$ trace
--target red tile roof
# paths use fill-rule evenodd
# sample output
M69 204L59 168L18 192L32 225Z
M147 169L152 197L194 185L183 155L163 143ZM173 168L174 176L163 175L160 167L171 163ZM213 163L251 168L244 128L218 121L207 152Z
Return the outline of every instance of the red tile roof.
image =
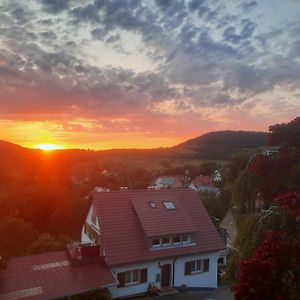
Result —
M205 186L212 187L214 186L210 177L209 176L205 176L201 175L199 176L198 176L191 182L195 185L200 185Z
M94 208L97 216L100 221L101 233L101 239L106 251L106 261L109 266L113 266L162 258L194 253L215 251L226 248L225 247L198 195L194 191L188 190L138 190L132 191L123 191L92 194ZM187 221L186 225L180 222L181 226L176 225L175 218L168 218L168 224L164 224L171 230L183 232L195 228L196 232L193 238L197 245L182 247L178 247L155 250L149 250L145 242L141 224L140 225L139 217L143 219L143 225L150 226L151 219L146 219L146 211L143 211L144 204L151 200L156 203L170 199L181 209L175 211L181 219ZM154 227L149 227L150 232L159 231L162 224L162 220L156 223L156 218L152 213Z
M58 297L75 294L91 289L102 287L116 283L115 279L110 271L104 266L100 264L95 264L83 265L75 267L71 265L67 258L67 251L59 251L21 257L17 257L9 260L7 267L1 273L0 299L10 300L15 299L38 300Z
M159 237L165 235L185 233L189 233L197 231L195 227L185 211L178 200L173 195L169 195L169 196L163 199L160 193L156 193L153 195L145 196L141 197L133 198L132 203L135 210L138 218L146 235L149 237ZM165 201L171 202L175 205L175 209L167 210L163 203ZM154 203L156 207L152 208L149 203L150 202Z

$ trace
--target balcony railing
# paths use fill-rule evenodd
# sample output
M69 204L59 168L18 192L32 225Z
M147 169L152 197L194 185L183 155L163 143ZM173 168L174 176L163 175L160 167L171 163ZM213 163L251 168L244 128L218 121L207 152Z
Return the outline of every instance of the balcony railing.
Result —
M73 265L77 265L88 264L92 263L103 262L103 258L100 254L100 245L84 244L82 244L78 242L74 242L67 244L67 250L69 258L71 261Z

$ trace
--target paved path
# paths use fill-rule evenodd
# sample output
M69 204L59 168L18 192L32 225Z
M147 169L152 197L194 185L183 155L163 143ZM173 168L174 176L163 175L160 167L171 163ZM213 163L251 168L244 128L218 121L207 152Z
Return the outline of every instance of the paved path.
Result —
M143 300L194 300L234 300L234 298L233 294L230 289L231 288L226 286L222 286L212 291L200 290L202 291L196 290L198 291L188 291L174 295L167 296L161 297L157 296L140 298Z
M234 300L234 296L230 289L230 287L228 287L222 286L224 287L220 287L215 290L207 295L203 297L197 298L195 299L211 300Z

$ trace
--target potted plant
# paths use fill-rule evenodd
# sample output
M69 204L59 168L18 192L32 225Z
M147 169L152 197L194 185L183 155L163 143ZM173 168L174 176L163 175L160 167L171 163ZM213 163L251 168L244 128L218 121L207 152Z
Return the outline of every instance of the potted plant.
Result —
M147 289L149 295L156 295L159 291L158 287L157 287L153 284L149 284L148 289L148 291Z

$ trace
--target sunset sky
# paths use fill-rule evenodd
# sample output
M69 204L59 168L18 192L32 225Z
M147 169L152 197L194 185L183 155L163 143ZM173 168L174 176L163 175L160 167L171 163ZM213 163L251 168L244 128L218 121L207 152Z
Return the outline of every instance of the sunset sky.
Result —
M268 126L277 123L287 122L300 115L300 0L263 0L259 1L217 0L194 0L190 1L170 0L127 0L108 1L104 0L0 0L0 138L28 147L44 143L61 145L67 148L87 148L96 149L170 146L210 131L230 129L237 130L268 130Z

